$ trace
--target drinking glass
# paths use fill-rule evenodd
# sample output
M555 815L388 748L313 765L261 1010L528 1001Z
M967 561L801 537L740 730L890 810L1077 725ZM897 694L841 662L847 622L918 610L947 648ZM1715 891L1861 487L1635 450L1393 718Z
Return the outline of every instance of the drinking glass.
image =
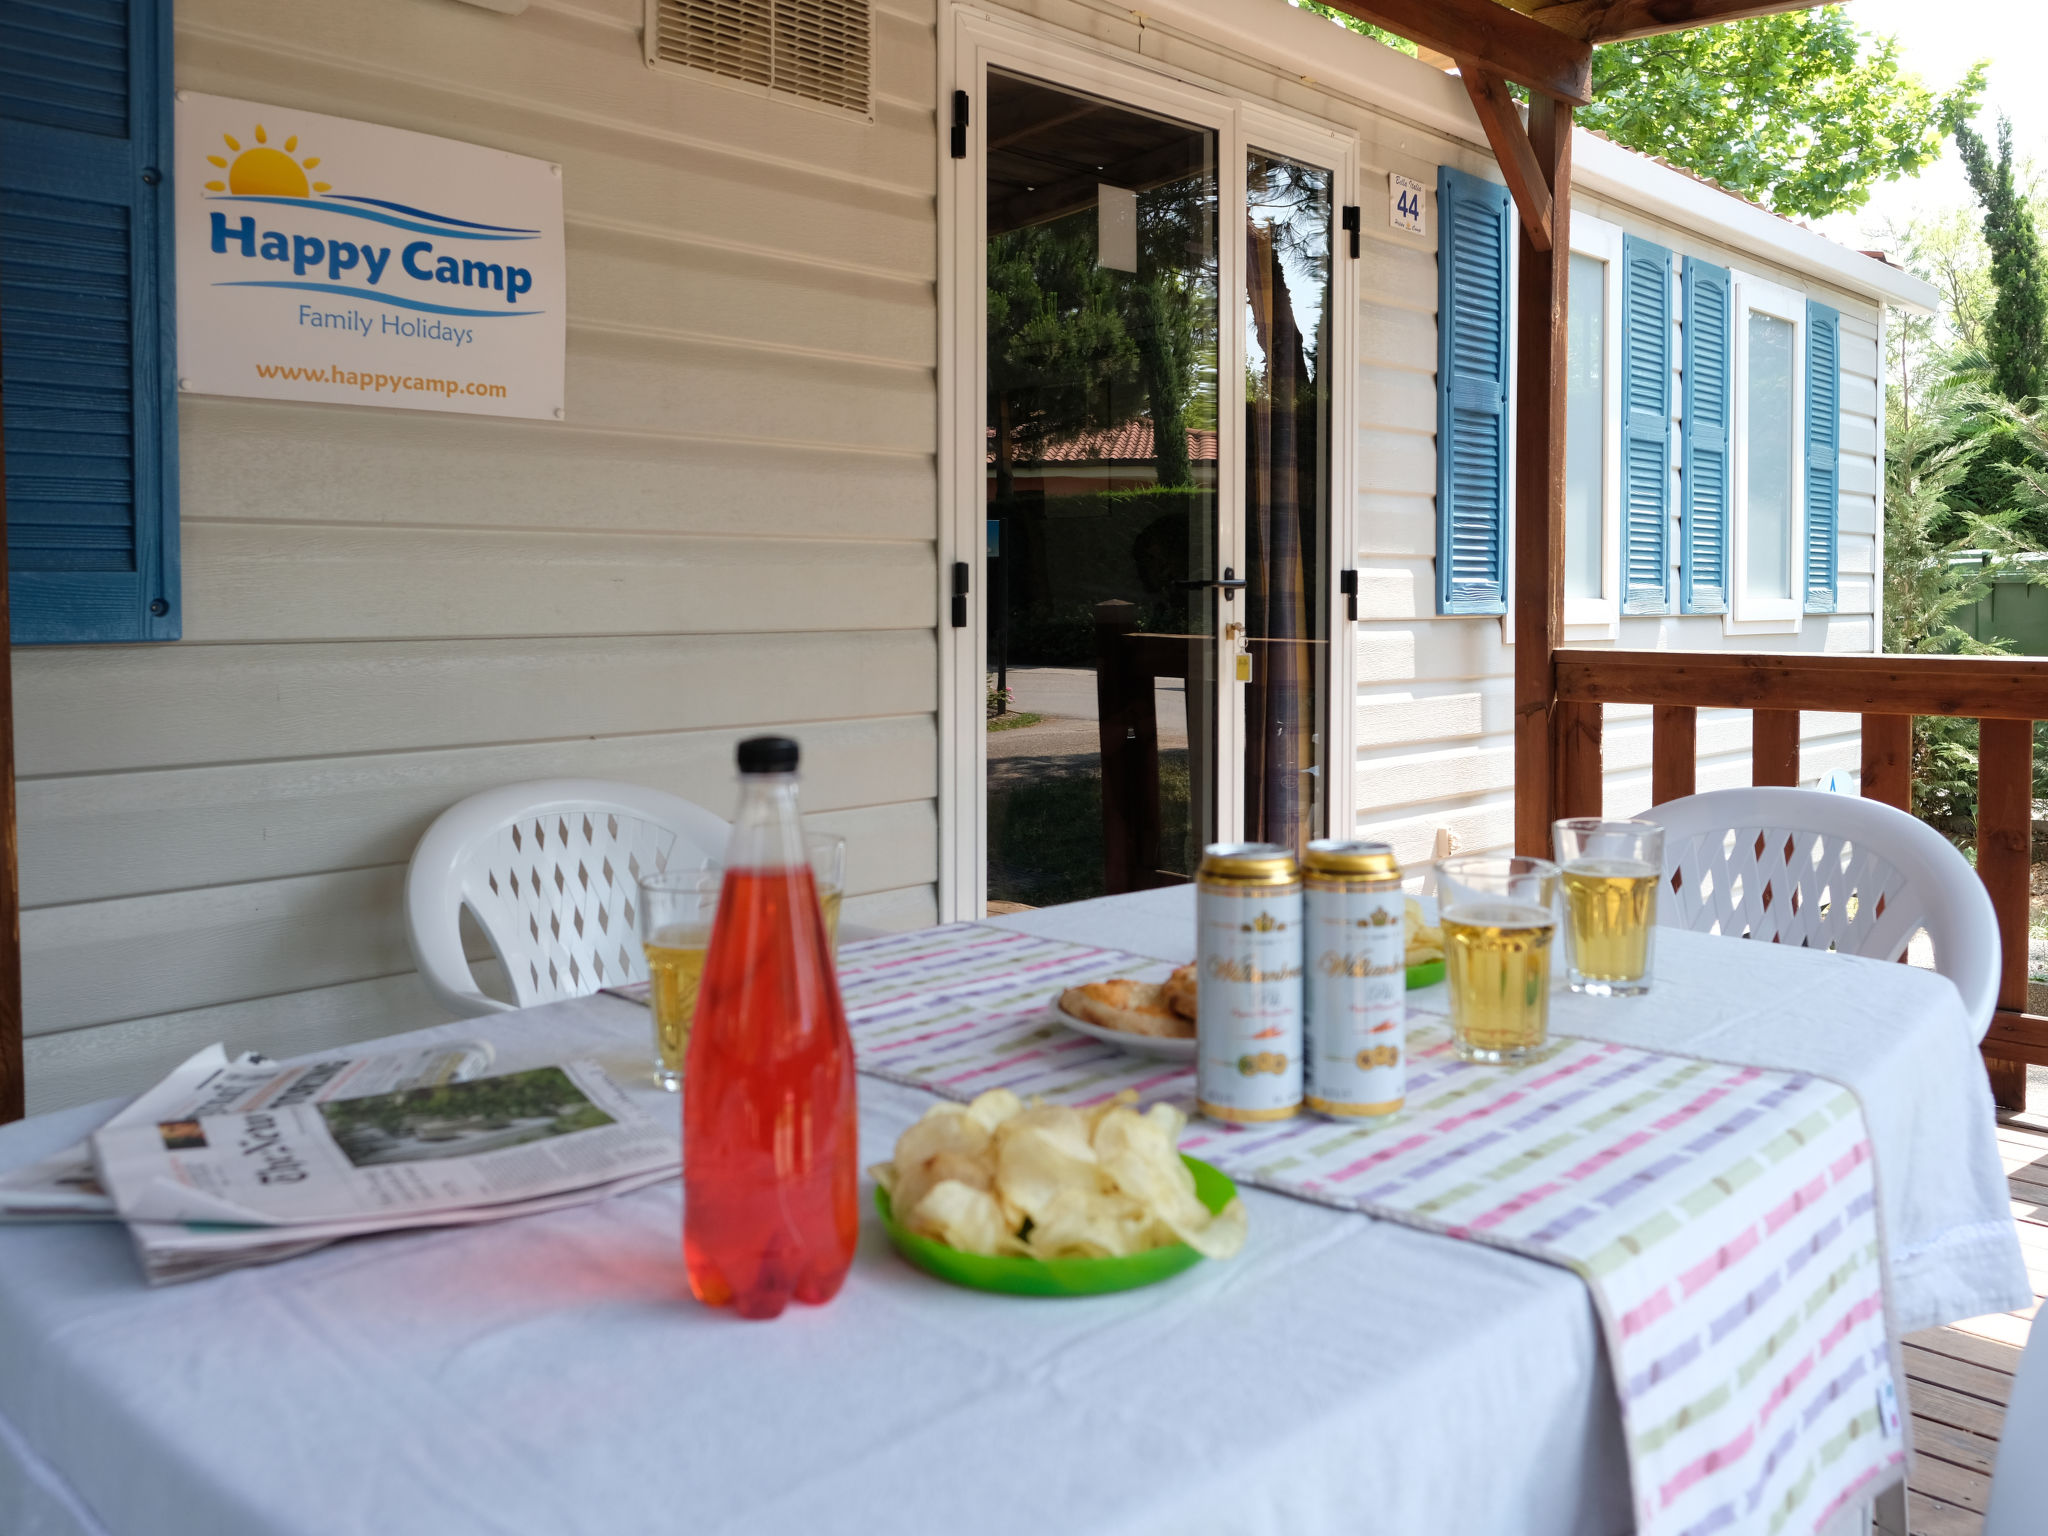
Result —
M1440 917L1444 941L1454 1043L1463 1060L1505 1065L1528 1060L1544 1049L1547 1039L1551 945L1556 926L1557 866L1549 861L1522 856L1470 855L1446 859L1438 864Z
M1618 821L1587 818L1558 820L1553 827L1553 845L1565 895L1567 976L1571 990L1599 996L1637 995L1648 991L1653 960L1657 888L1661 878L1663 827L1658 823L1638 820Z
M673 1093L681 1089L692 1021L722 883L722 871L716 868L671 869L641 877L639 928L648 964L649 996L656 1042L655 1079L662 1088Z
M842 837L830 834L806 833L805 838L806 849L812 867L829 949L836 952L840 914L844 891L846 840Z

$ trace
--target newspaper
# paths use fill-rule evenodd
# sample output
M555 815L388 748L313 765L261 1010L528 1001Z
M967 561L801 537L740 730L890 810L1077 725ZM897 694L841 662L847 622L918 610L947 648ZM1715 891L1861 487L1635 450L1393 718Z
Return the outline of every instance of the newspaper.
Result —
M0 1219L125 1221L147 1281L161 1285L297 1256L345 1238L424 1227L469 1225L590 1203L674 1177L680 1169L680 1139L674 1117L650 1115L594 1062L571 1061L491 1074L495 1054L487 1043L470 1042L337 1057L289 1066L248 1054L231 1061L219 1045L200 1052L102 1126L87 1143L0 1177Z
M575 1061L439 1085L350 1098L271 1103L259 1110L161 1118L126 1112L94 1134L93 1145L102 1183L125 1221L230 1223L267 1226L368 1221L383 1227L394 1217L444 1213L561 1193L680 1165L677 1132L641 1110L595 1063Z
M344 1092L328 1093L306 1078L253 1095L153 1092L110 1121L91 1140L98 1181L129 1230L145 1275L152 1284L172 1283L295 1256L344 1238L416 1228L475 1224L594 1202L677 1175L681 1142L673 1120L648 1114L594 1062L570 1061L487 1075L408 1071L363 1072Z
M115 1118L157 1122L364 1096L467 1080L487 1071L495 1055L488 1042L472 1042L341 1057L288 1066L250 1052L231 1060L217 1043L194 1055ZM46 1159L0 1175L0 1221L119 1220L114 1204L101 1185L89 1140Z

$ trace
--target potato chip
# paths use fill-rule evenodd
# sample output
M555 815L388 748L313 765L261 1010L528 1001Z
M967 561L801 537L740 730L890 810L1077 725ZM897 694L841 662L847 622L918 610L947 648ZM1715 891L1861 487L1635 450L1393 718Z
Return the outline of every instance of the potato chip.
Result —
M1177 1151L1186 1116L1169 1104L1156 1104L1141 1115L1129 1090L1087 1110L1021 1101L1007 1090L994 1090L966 1105L936 1104L899 1138L894 1161L872 1169L907 1228L969 1252L1016 1254L1044 1259L1122 1256L1181 1241L1208 1257L1227 1258L1241 1249L1247 1217L1240 1200L1211 1215L1198 1196L1193 1176Z
M1444 958L1444 943L1441 926L1424 926L1421 905L1414 897L1407 897L1404 904L1405 963L1410 966L1419 965Z
M934 1184L903 1220L906 1228L968 1252L993 1253L1017 1250L1018 1246L1008 1229L999 1205L986 1187L972 1187L958 1180L947 1179Z

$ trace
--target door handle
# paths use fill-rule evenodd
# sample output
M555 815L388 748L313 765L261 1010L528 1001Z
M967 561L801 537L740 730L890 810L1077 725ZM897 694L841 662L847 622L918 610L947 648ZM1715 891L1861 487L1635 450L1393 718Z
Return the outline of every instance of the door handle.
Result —
M1174 584L1179 590L1192 591L1214 588L1220 590L1225 601L1234 601L1235 592L1246 587L1248 583L1244 580L1235 578L1233 568L1226 566L1222 578L1195 579L1178 581Z

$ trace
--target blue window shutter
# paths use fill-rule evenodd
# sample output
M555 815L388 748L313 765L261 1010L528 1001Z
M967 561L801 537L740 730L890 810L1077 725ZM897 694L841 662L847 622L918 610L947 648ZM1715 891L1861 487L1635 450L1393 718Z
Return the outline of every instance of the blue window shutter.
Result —
M1506 187L1444 167L1439 174L1438 548L1437 557L1438 612L1445 614L1505 614L1508 511L1508 415L1511 204Z
M1806 573L1805 612L1834 613L1838 599L1840 387L1840 313L1829 307L1809 301L1806 355L1806 496L1805 517Z
M1671 256L1665 248L1634 236L1625 236L1623 257L1622 356L1623 613L1658 614L1668 612L1671 420Z
M1681 610L1690 614L1727 612L1732 400L1731 281L1727 269L1686 257L1683 280L1683 423L1681 473Z
M3 407L11 637L16 644L171 640L181 633L178 551L173 259L171 0L0 0L0 401Z

